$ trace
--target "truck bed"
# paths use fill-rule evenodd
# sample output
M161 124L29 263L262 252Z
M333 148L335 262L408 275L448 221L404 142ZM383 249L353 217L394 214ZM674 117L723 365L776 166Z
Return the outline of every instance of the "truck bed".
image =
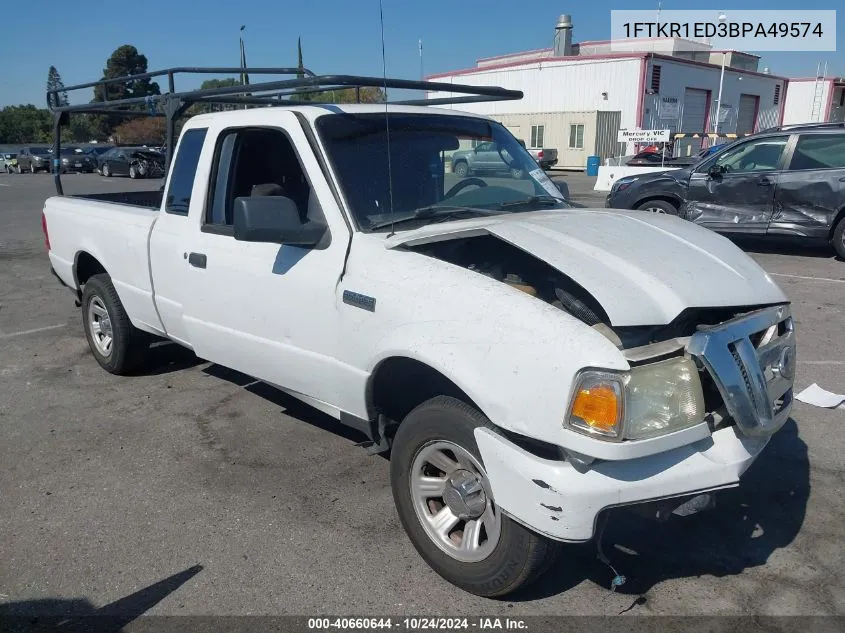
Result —
M72 198L89 200L133 206L156 210L160 208L163 197L163 191L147 191L115 192L91 194L82 194L67 196Z

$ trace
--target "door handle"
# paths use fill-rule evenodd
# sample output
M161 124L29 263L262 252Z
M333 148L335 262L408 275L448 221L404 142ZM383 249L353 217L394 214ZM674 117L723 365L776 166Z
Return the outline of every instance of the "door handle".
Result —
M207 265L207 258L206 254L190 252L188 259L189 264L193 266L198 268L205 269Z
M772 184L770 180L766 177L762 177L757 180L757 185L765 187L765 186L769 186Z
M841 182L845 182L845 176L844 176L837 179Z

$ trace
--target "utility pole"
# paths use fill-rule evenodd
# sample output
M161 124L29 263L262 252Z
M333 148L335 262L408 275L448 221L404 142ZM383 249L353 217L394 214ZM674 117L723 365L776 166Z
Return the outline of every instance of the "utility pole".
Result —
M720 79L716 114L716 118L714 126L714 134L718 134L722 103L722 96L726 58L726 52L723 48L722 53L722 58ZM721 23L723 23L727 20L725 13L720 13L717 20Z
M422 38L420 38L418 42L419 47L420 69L420 80L424 80L423 53L423 47Z

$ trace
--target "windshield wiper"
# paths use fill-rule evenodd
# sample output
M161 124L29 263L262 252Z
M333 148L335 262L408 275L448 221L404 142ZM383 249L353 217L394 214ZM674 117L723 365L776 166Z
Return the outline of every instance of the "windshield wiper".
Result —
M446 206L436 204L416 209L411 215L370 224L369 229L373 230L411 221L433 218L440 220L450 219L457 216L469 213L475 215L490 215L496 213L489 210L468 207L456 206Z
M556 206L562 203L565 204L565 201L551 196L533 196L520 200L501 203L498 207L502 209L525 206L535 207L542 206Z

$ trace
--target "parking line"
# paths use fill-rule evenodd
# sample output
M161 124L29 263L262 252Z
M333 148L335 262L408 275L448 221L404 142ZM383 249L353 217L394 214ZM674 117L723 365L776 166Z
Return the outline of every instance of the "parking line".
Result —
M2 183L0 183L0 186L6 187L10 187L13 185Z
M845 361L831 360L809 361L798 360L797 362L800 364L817 365L845 365Z
M66 327L66 324L57 324L59 325L54 325L37 328L5 334L0 334L0 338L5 339L51 330Z
M807 276L797 275L778 273L769 273L770 275L782 277L799 279L830 282L839 283L845 283L845 279L836 279L820 277Z

